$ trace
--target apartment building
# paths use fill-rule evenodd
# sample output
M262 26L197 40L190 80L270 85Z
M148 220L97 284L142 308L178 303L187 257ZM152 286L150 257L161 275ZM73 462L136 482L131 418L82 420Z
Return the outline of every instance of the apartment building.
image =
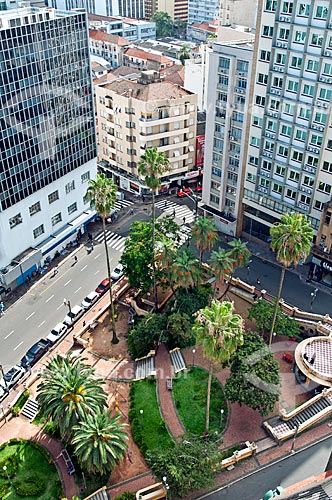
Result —
M125 50L123 54L123 65L132 68L142 70L148 70L159 71L163 69L171 67L176 63L171 59L157 53L151 53L151 52L133 47L130 47Z
M112 35L118 35L130 41L153 39L156 39L156 24L153 22L140 19L134 19L116 16L110 17L93 14L88 14L89 24L89 28L99 30Z
M220 26L245 26L251 29L255 29L258 4L258 0L221 0L219 14Z
M0 280L3 285L13 288L22 282L42 261L85 230L85 224L94 217L85 196L88 180L96 175L96 148L95 125L86 12L58 12L53 9L22 8L0 12L0 98L1 102L0 111Z
M145 0L145 15L146 19L150 19L154 13L159 12L165 12L170 15L173 21L179 21L188 22L188 0Z
M129 46L130 42L124 38L118 35L113 35L97 30L89 30L89 36L90 54L101 57L111 64L111 68L116 68L123 64L123 52L125 48Z
M211 21L217 18L219 14L220 4L220 0L188 0L188 24L194 23L199 24Z
M187 39L199 43L205 43L209 37L217 37L218 26L220 20L216 19L209 22L208 21L201 23L196 23L188 24L187 29Z
M171 170L162 177L162 191L178 188L181 184L182 180L195 171L195 156L197 96L177 85L164 81L157 72L147 71L142 73L136 81L122 79L96 87L97 110L99 129L99 168L111 175L119 187L136 194L144 195L149 193L149 189L144 185L144 181L138 176L138 166L140 159L146 148L157 147L159 151L164 152L170 162Z
M89 13L104 16L121 16L136 19L144 19L145 15L144 6L144 0L46 0L47 5L60 10L69 10L77 8L84 9Z
M247 112L249 99L254 37L251 33L230 28L223 28L223 42L214 42L212 52L209 52L209 69L206 93L208 97L206 101L207 121L206 128L204 170L202 200L206 211L214 216L215 222L219 230L231 235L235 234L237 225L237 216L240 203L240 197L246 127L248 116Z
M332 181L332 134L330 110L332 93L332 3L324 0L278 2L271 0L263 0L259 5L257 28L257 42L254 55L252 93L252 109L245 162L246 167L243 181L244 189L240 195L242 220L237 228L261 239L268 239L270 227L280 220L282 214L294 211L306 214L317 232L324 205L331 199Z

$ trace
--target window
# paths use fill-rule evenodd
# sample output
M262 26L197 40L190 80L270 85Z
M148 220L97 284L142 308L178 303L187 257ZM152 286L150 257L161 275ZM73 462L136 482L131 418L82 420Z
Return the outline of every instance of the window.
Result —
M289 34L290 30L285 28L280 28L279 33L279 34L278 38L284 40L288 40L289 38Z
M52 226L54 226L63 220L62 219L61 213L59 213L57 214L51 218L51 222Z
M212 194L210 194L210 202L214 203L215 204L219 205L220 201L220 198L219 197Z
M19 213L13 217L9 219L9 225L11 229L18 225L22 223L23 221L21 214L22 213Z
M295 134L296 139L302 141L306 141L307 136L307 132L306 131L301 129L297 129L296 132L296 136Z
M310 4L300 3L299 8L299 16L301 16L308 17L310 14Z
M81 182L84 183L89 181L90 179L90 171L89 171L85 172L85 173L81 175Z
M312 134L311 138L310 139L310 144L312 144L320 147L322 144L322 136L316 134Z
M291 126L286 125L282 125L281 130L281 134L285 136L289 137L291 136L292 128Z
M276 58L275 60L276 64L280 64L284 65L286 60L286 55L284 54L278 53L276 54Z
M295 34L294 42L304 44L306 37L306 32L302 31L296 31Z
M260 58L261 60L266 61L270 61L270 55L271 55L270 51L262 50L261 49Z
M305 175L303 180L303 184L306 186L311 187L314 185L314 178L310 177L306 175Z
M279 110L280 104L280 100L271 99L270 104L270 108L274 110Z
M325 161L323 163L322 170L326 171L327 172L332 173L332 163Z
M299 173L295 171L292 171L292 169L289 173L288 179L292 181L297 182L299 181Z
M325 6L317 6L315 17L321 19L326 19L328 14L328 8Z
M266 160L263 160L262 165L262 169L269 171L271 171L272 165L272 163Z
M131 107L125 107L125 113L128 114L135 114L135 109Z
M70 215L75 212L77 211L77 204L76 202L72 204L67 207L68 215Z
M136 155L136 150L134 149L127 148L127 154L130 155Z
M273 142L266 140L265 143L264 149L268 151L273 152L274 150L274 142Z
M285 168L285 167L278 165L277 164L275 172L276 174L277 175L283 177L284 177L286 169Z
M330 89L322 88L320 89L319 98L321 99L330 101L332 97L332 90Z
M277 126L277 122L276 122L272 120L268 120L267 125L267 130L274 132L276 132Z
M330 194L331 192L331 185L328 184L323 182L319 182L318 187L319 190L324 192L325 193Z
M303 153L298 151L293 151L292 159L299 162L302 162L303 158Z
M291 189L287 189L286 193L286 197L288 198L292 198L290 199L295 200L296 196L296 191L295 191Z
M311 45L318 46L318 47L322 47L323 43L323 38L324 38L322 34L314 34L316 33L312 34L311 43Z
M321 211L323 210L324 204L323 202L316 200L314 206L315 209Z
M250 155L249 158L249 163L256 166L257 168L259 161L258 157L256 157L252 155Z
M265 10L275 12L276 10L277 4L277 0L266 0L265 6Z
M42 235L45 231L44 230L44 225L41 225L39 226L33 230L33 235L35 239Z
M65 185L65 190L66 194L70 193L71 191L75 189L75 182L74 180L70 182Z
M221 169L216 167L212 167L212 175L214 175L221 178L221 173L222 173Z
M272 189L272 191L278 194L282 194L283 188L281 187L283 186L276 183L274 183Z
M264 84L266 85L268 81L268 75L260 73L258 75L258 83Z
M311 115L311 110L308 108L301 107L300 110L299 117L303 118L304 119L309 120Z
M298 81L289 80L288 82L287 89L288 91L293 92L297 92L298 90Z
M126 141L131 142L136 142L136 137L132 135L127 135L126 137Z
M303 60L302 57L299 57L293 56L291 60L291 67L297 68L301 68Z
M256 180L256 176L254 174L247 172L247 180L250 182L254 182L255 184Z
M32 216L37 213L41 211L41 205L39 201L29 207L29 212L30 216Z
M314 86L308 84L304 84L303 89L303 95L312 97L314 94Z
M130 121L126 121L126 127L129 128L135 128L135 122Z
M301 194L300 199L299 201L304 204L306 205L310 205L311 197L304 194Z
M260 127L262 127L263 123L263 119L256 116L254 116L253 119L253 125Z
M293 2L285 1L284 0L282 7L282 13L289 14L291 14L293 11Z
M259 138L252 136L251 139L250 145L251 143L251 145L256 147L260 147L260 138Z
M282 88L283 82L283 78L278 77L274 77L273 82L273 86L278 88Z
M286 157L288 156L288 148L284 146L282 146L280 145L278 150L278 154L281 156Z
M256 104L261 106L265 106L265 97L258 95L257 95L255 99Z
M83 198L83 203L84 205L89 204L90 204L90 200L86 194Z
M323 74L330 76L332 75L332 64L330 63L325 63L323 69Z
M267 37L271 37L272 39L273 35L273 27L271 26L263 26L262 35L263 36Z
M230 65L230 59L224 58L225 57L220 57L219 60L219 66L220 68L229 69Z
M332 149L332 141L330 138L327 142L327 144L326 148L330 150Z
M318 158L316 158L312 156L308 156L307 160L307 164L311 166L317 167L318 165Z
M318 70L318 61L309 59L307 62L307 70L313 72L317 72Z
M264 178L260 178L260 183L259 181L260 186L262 186L266 188L268 188L270 184L270 181L269 180Z
M294 115L295 113L295 107L294 105L289 103L285 103L284 112L285 114Z
M327 114L319 112L316 112L314 118L314 122L320 123L325 125L327 121Z
M49 204L51 204L59 199L59 195L58 191L59 190L55 191L49 195L48 194L48 198Z

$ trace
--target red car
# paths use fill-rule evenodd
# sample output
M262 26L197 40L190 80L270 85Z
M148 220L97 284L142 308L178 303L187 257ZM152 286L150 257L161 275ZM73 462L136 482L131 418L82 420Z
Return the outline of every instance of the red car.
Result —
M184 197L193 193L192 189L188 187L181 187L177 193L177 196L180 197Z
M196 192L202 192L202 186L201 185L197 185L197 187L195 189Z
M95 292L99 294L99 295L103 295L110 287L109 279L107 278L101 282L95 290Z

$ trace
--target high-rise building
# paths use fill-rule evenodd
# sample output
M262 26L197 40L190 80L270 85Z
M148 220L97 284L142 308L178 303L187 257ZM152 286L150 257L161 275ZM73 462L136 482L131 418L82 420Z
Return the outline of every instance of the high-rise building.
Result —
M257 10L257 6L258 0L220 0L219 20L221 26L245 26L251 29L255 28Z
M179 21L188 22L188 0L145 0L145 15L147 19L150 19L154 13L159 12L165 12L170 15L173 21Z
M207 122L206 129L204 170L202 200L204 204L203 209L213 215L218 229L230 235L235 234L237 225L237 216L239 207L244 154L245 135L247 126L252 64L254 35L248 32L225 27L221 27L220 36L222 40L213 44L213 50L208 52L209 71L207 80L206 97Z
M144 6L144 0L46 0L47 5L62 10L68 10L77 8L84 9L89 13L104 16L119 16L137 19L144 19L145 15Z
M138 166L141 156L147 148L155 147L169 159L171 171L164 174L161 179L162 185L162 191L177 190L181 184L182 180L196 178L199 174L196 168L195 153L197 106L197 96L191 92L164 80L157 71L146 71L141 73L137 81L129 80L122 78L107 84L96 87L96 94L99 135L99 168L110 174L118 186L125 190L142 195L151 193L138 173Z
M87 15L83 12L58 12L53 9L22 8L0 12L0 103L0 275L0 279L5 285L16 286L48 256L52 255L70 240L74 240L84 229L84 225L93 214L85 197L88 180L96 175L96 148L95 125L92 85L90 71Z
M220 4L220 0L188 0L188 24L195 23L202 23L208 21L212 21L218 17Z
M242 222L238 227L238 231L244 230L254 236L268 240L270 227L280 220L282 214L292 211L307 214L316 232L324 205L331 199L332 185L332 138L331 117L332 79L332 3L324 0L310 1L294 0L290 1L260 0L258 10L257 37L254 55L250 126L247 132L247 151L245 159L245 175L243 179L244 189L240 194Z

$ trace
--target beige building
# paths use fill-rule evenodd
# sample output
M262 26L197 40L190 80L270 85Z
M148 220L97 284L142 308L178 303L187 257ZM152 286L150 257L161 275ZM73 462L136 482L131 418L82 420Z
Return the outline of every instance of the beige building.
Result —
M173 21L179 21L188 22L188 0L145 0L145 15L146 19L150 19L155 12L165 12L170 15Z
M97 110L99 130L99 168L112 176L117 185L121 188L141 195L150 193L138 175L138 165L141 156L147 148L157 147L160 152L164 152L171 165L171 171L164 175L162 179L162 191L172 189L176 190L188 176L194 176L195 168L196 122L197 108L197 95L162 79L157 71L144 71L136 81L122 79L96 87Z
M123 65L132 68L142 70L148 70L159 71L166 68L174 65L175 61L169 58L164 56L157 53L152 53L148 51L134 47L130 47L126 49L123 55Z
M110 34L97 30L89 30L89 36L90 54L101 57L110 63L112 68L116 68L123 64L122 59L123 51L125 47L129 46L130 42L122 37L118 35L114 35Z

